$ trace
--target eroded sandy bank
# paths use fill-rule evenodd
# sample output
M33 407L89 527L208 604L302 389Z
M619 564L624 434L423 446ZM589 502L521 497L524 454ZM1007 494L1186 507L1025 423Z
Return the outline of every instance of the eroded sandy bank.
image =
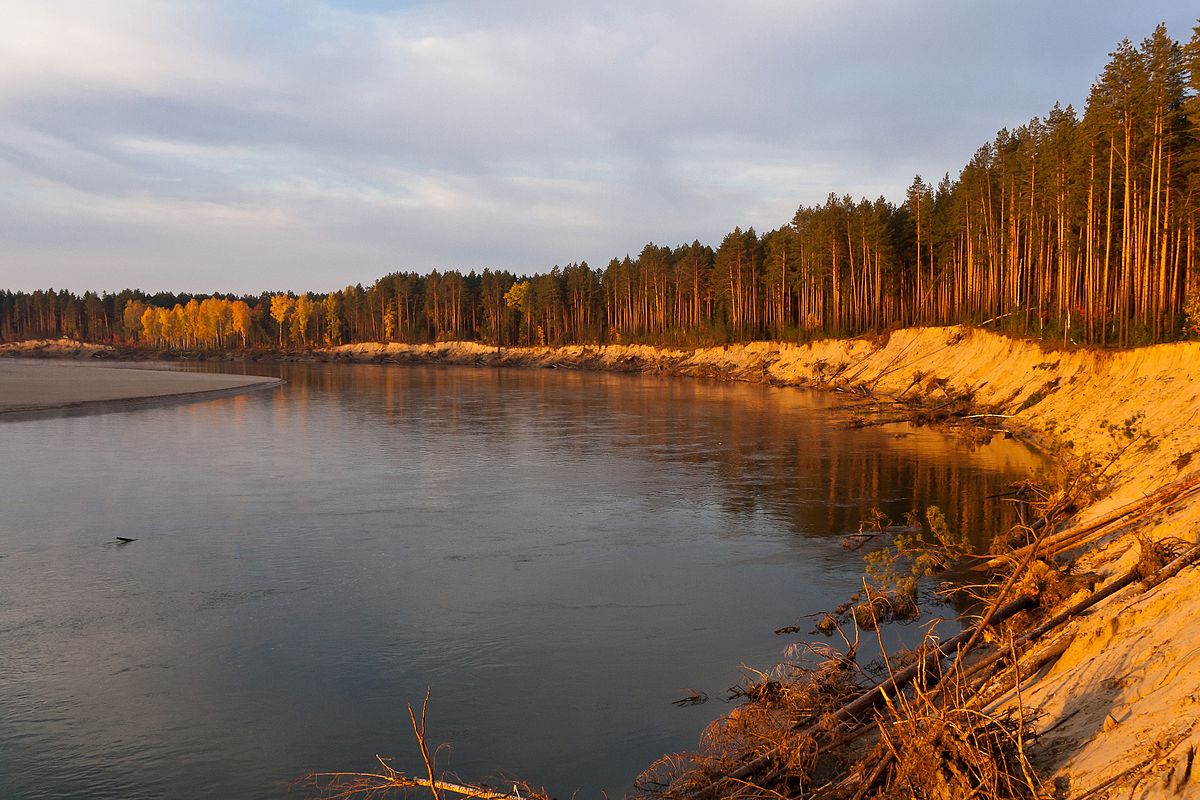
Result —
M57 339L39 339L0 343L0 356L13 356L29 358L68 358L81 359L109 357L115 355L116 351L112 346L62 338Z
M321 357L361 361L409 361L665 372L796 385L817 385L879 396L910 396L913 392L971 393L975 407L996 414L995 421L1036 441L1107 463L1108 494L1080 513L1070 527L1082 526L1170 485L1200 474L1200 343L1179 343L1119 352L1054 351L968 327L907 329L878 340L829 340L801 346L763 343L688 351L632 346L497 349L473 343L353 345L327 350ZM1056 781L1061 797L1200 798L1200 725L1200 569L1190 568L1146 591L1138 585L1121 591L1065 627L1045 647L1070 641L1065 653L1024 686L1024 709L1039 714L1035 761L1045 776ZM1120 528L1076 556L1073 571L1095 575L1093 589L1126 573L1141 556L1144 540L1178 539L1193 545L1200 537L1200 504L1193 495L1156 511L1137 525Z
M127 407L131 404L158 401L205 399L277 385L282 382L274 378L95 366L88 364L53 364L24 361L2 361L0 365L0 418L77 410Z

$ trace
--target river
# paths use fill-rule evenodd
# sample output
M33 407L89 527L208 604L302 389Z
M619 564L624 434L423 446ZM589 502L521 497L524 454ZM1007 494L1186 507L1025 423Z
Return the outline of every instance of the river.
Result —
M704 724L729 710L721 700L744 664L769 668L791 640L772 631L837 604L859 586L863 558L840 542L875 505L899 520L905 510L939 503L952 523L980 535L1000 522L1004 503L983 498L1028 473L1036 457L1013 440L975 448L931 430L894 426L848 430L829 396L798 390L602 373L330 364L226 366L185 366L284 376L282 388L205 402L0 423L0 798L268 798L306 795L289 784L309 771L371 769L376 753L393 756L398 769L421 771L405 708L430 690L429 743L447 743L437 761L469 780L520 776L561 796L617 796L660 753L693 747ZM712 695L708 704L682 708L670 704L693 689Z

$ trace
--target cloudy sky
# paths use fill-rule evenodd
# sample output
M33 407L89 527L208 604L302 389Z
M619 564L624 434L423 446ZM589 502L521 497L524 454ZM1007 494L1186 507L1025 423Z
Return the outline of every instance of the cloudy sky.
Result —
M697 238L713 244L736 224L767 230L788 221L798 205L821 202L829 191L899 200L913 175L953 174L999 127L1017 125L1061 100L1080 106L1109 52L1124 35L1139 41L1163 20L1176 38L1187 40L1196 21L1195 2L747 0L739 2L384 2L380 0L177 2L170 0L0 0L0 289L67 288L257 292L278 287L327 291L399 270L497 267L528 273L582 259L599 266L650 241L672 245Z

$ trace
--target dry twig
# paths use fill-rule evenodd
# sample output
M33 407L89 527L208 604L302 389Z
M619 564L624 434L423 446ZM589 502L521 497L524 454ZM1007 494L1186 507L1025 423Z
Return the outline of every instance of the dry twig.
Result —
M526 785L514 785L512 791L498 791L484 784L471 784L452 781L438 775L426 743L425 719L430 696L427 690L419 723L410 703L407 710L428 777L424 778L407 775L396 770L381 756L376 756L381 772L325 772L309 774L307 781L322 790L322 800L355 800L386 796L394 792L419 788L428 790L435 800L442 800L443 793L484 800L550 800L544 791L535 790Z

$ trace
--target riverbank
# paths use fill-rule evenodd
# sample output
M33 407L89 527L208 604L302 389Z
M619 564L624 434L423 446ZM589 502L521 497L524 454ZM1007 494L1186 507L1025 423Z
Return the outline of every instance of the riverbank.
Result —
M878 339L834 340L802 345L763 343L688 351L631 346L496 349L472 343L421 345L349 345L324 351L317 357L353 361L444 363L653 372L826 388L893 403L923 396L929 409L961 400L992 422L1050 449L1060 464L1091 463L1102 489L1101 498L1077 514L1064 530L1077 530L1200 472L1200 343L1178 343L1125 351L1059 351L975 329L956 327L902 330ZM1047 650L1066 648L1062 655L1026 682L1021 700L1026 714L1037 715L1038 740L1031 757L1043 776L1060 787L1062 797L1200 797L1200 765L1193 765L1200 742L1200 694L1193 677L1200 673L1200 631L1193 621L1200 608L1200 579L1193 568L1149 589L1126 588L1088 611L1042 644ZM1073 553L1072 572L1091 575L1094 590L1128 572L1151 542L1196 543L1200 529L1200 503L1193 498L1168 503L1124 525L1110 525L1102 539Z
M335 361L590 369L692 376L834 390L892 407L918 399L924 414L942 410L985 415L989 428L1009 430L1049 450L1059 465L1088 464L1101 486L1100 498L1079 512L1062 530L1081 530L1121 508L1200 475L1200 343L1177 343L1125 351L1057 350L968 327L907 329L874 339L830 340L798 345L761 342L691 351L638 345L500 348L465 341L424 345L358 344L292 354L241 354L236 360ZM1191 622L1200 607L1200 579L1193 568L1150 588L1128 586L1089 610L1038 645L1062 654L1023 683L1023 712L1037 715L1039 738L1031 754L1042 775L1062 788L1059 797L1200 797L1200 765L1193 765L1200 742L1200 693L1192 676L1200 674L1200 630ZM1063 556L1073 574L1091 576L1079 594L1101 589L1128 572L1153 542L1196 543L1200 529L1200 504L1193 495L1169 501L1102 529L1103 537Z
M0 363L0 419L64 413L120 409L167 402L182 402L216 398L278 385L283 382L276 378L192 373L147 369L101 367L88 364L64 364L7 361Z

